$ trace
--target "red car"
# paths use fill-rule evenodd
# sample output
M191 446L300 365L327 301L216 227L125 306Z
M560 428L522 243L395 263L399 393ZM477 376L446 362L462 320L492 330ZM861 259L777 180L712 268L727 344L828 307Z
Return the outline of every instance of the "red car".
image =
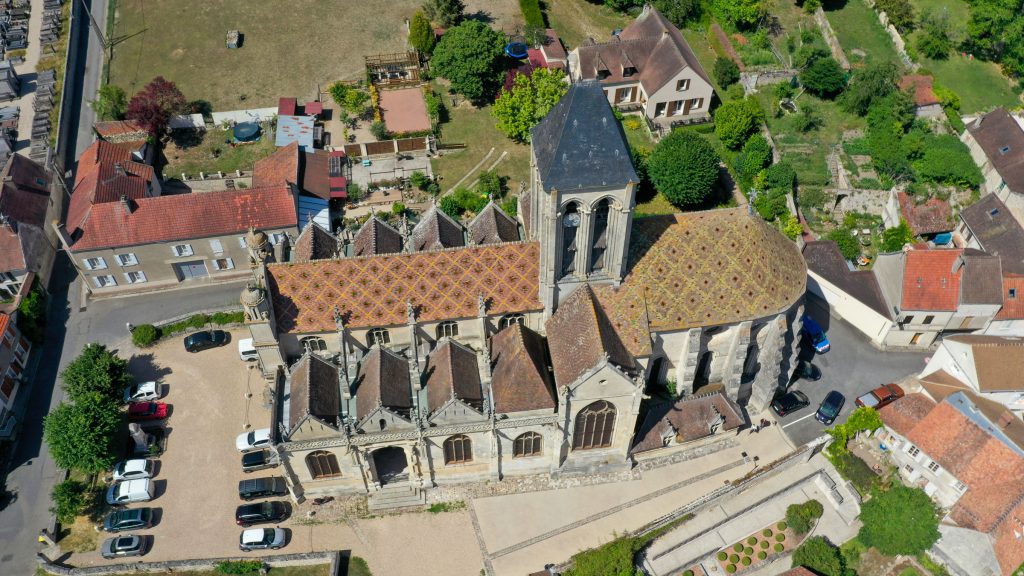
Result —
M128 420L158 420L166 418L168 414L168 404L161 402L145 402L131 404L128 409Z

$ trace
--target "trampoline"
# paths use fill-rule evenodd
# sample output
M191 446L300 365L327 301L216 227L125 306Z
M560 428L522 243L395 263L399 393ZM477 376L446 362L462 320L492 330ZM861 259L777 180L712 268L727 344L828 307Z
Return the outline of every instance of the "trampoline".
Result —
M233 135L236 142L252 142L258 140L260 136L260 127L258 123L254 122L244 122L236 124L233 130Z
M510 42L505 46L504 50L507 56L516 59L523 59L528 57L528 46L524 41L515 40Z

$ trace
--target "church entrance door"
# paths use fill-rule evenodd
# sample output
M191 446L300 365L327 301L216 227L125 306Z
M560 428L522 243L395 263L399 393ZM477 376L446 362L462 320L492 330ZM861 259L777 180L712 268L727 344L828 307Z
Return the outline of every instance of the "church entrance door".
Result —
M373 459L378 481L381 485L403 481L407 481L409 477L408 468L408 464L404 449L397 447L385 447L377 450L373 452Z

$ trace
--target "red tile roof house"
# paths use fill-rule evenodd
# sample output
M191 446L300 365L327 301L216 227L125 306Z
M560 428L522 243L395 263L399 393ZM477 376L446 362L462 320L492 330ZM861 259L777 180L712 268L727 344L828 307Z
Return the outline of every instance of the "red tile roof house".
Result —
M1024 223L1024 118L1011 114L1001 107L972 119L967 119L967 127L960 139L967 145L974 161L981 169L984 179L981 189L983 195L995 194L1004 202L1018 222Z
M941 105L933 90L933 80L931 76L917 75L906 75L901 78L898 84L901 90L910 94L914 102L915 108L915 115L920 118L938 118L944 115Z
M948 202L937 198L927 198L923 202L905 192L891 191L885 207L883 217L887 227L898 225L900 220L905 220L915 236L930 237L940 233L952 231L955 227L951 207Z
M1024 455L1020 421L1007 411L1001 413L969 392L960 391L947 395L940 403L922 392L912 393L878 411L884 425L882 436L906 484L923 488L946 513L940 525L941 538L931 550L932 554L961 574L1012 574L1024 561Z
M125 149L101 140L89 147L79 160L79 167L65 224L58 227L62 242L93 295L157 290L177 286L184 282L198 284L238 278L248 272L247 232L252 226L266 233L274 244L284 243L286 235L297 236L297 196L288 186L282 186L169 195L164 196L152 167L132 161L130 153Z
M568 60L572 81L599 80L610 104L622 110L641 110L648 119L663 126L708 119L713 90L710 80L680 31L657 10L648 4L634 22L630 23L620 34L608 42L598 43L590 39L569 54Z
M131 152L135 161L152 165L154 146L150 145L148 132L136 122L128 120L119 121L97 122L94 126L95 133L101 139L124 148Z
M50 177L42 166L22 155L12 155L0 173L0 301L10 301L0 305L0 311L16 309L20 297L31 288L33 279L37 277L44 286L48 283L58 244L56 234L46 224L60 218L62 192L59 187L53 186Z
M22 374L27 365L31 344L21 334L16 325L16 314L10 315L0 311L0 441L10 440L18 419L13 413L13 404L20 388Z

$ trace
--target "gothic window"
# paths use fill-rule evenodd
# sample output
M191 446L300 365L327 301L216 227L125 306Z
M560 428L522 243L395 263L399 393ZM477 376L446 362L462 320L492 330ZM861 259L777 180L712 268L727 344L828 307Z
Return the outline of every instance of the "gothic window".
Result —
M528 432L518 436L514 439L513 454L513 458L537 456L542 454L543 437L539 433L533 432Z
M381 328L375 328L368 331L367 338L368 345L372 346L376 344L383 346L390 344L390 336L388 330Z
M694 378L693 389L694 393L710 383L712 362L714 354L710 351L706 351L700 356Z
M594 213L594 229L593 236L594 240L591 253L591 272L599 272L603 271L606 265L606 257L610 201L604 198L595 208Z
M522 314L508 314L501 317L499 324L500 325L499 329L503 329L507 327L511 326L515 324L525 325L525 316Z
M305 337L300 340L304 348L313 352L321 352L327 350L327 345L325 339L318 337Z
M472 455L471 440L466 435L458 435L447 438L443 443L445 464L454 464L472 462Z
M334 477L342 475L336 457L333 453L325 451L315 451L306 456L305 461L310 474L313 479L317 479Z
M575 272L575 257L578 249L577 242L578 233L581 222L581 217L578 204L571 202L565 209L561 219L562 241L561 267L560 274L563 277L571 275Z
M612 443L615 419L615 407L607 401L602 400L593 403L581 410L576 417L574 429L573 450L583 450L609 447Z
M752 340L747 349L746 356L744 363L742 378L743 383L752 382L760 369L759 356L759 346L756 340Z
M445 337L452 338L459 335L459 330L458 323L454 321L447 321L440 323L437 327L437 338L440 339Z

